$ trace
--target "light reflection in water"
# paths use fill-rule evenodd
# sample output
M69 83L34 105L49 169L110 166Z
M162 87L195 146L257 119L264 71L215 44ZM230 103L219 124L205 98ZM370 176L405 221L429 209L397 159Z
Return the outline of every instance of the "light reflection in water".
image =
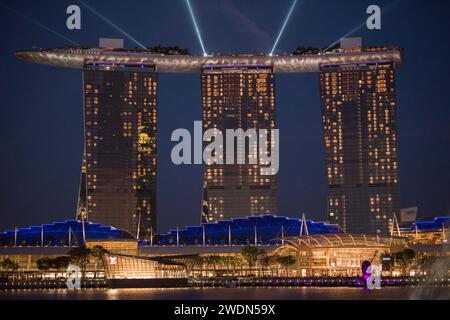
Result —
M424 288L402 287L383 288L379 290L367 290L360 288L336 288L324 287L320 288L308 287L283 287L257 288L251 287L229 288L191 288L137 289L87 289L83 290L49 289L36 290L32 289L12 290L6 290L0 291L0 300L12 299L55 300L63 299L82 300L166 300L199 300L203 299L220 300L235 300L239 299L258 300L299 300L308 299L312 300L333 299L361 299L366 300L389 299L450 299L450 287L430 287L423 291ZM424 291L427 296L420 297Z

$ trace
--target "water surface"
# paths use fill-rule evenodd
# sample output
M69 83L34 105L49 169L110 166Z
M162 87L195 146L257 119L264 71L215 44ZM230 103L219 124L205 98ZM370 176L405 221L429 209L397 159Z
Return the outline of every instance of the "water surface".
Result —
M437 299L450 300L450 287L396 287L382 288L378 290L369 290L361 288L293 287L265 287L211 288L137 289L87 289L79 291L63 289L31 289L9 290L0 290L0 300L117 300L222 300L237 300L241 299L256 300L333 300L337 299L350 300L354 299L365 300L394 300L417 299Z

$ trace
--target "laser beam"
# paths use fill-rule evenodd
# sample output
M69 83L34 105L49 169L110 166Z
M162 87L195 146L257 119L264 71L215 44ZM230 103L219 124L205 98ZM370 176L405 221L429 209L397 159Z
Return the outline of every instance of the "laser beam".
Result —
M54 30L50 28L36 20L13 8L1 2L0 1L0 5L6 8L12 12L18 15L24 19L51 33L62 39L71 43L74 45L79 46L79 44L69 38Z
M196 20L192 7L190 3L190 0L186 0L186 4L187 4L190 15L196 32L199 42L200 45L204 56L207 56L207 53L204 46L199 28L197 24Z
M97 16L102 20L115 29L130 40L140 47L144 49L146 49L146 47L141 43L124 30L115 24L110 20L100 13L90 6L85 3L84 1L80 0L77 1L80 3L89 10Z
M322 51L326 51L328 50L337 44L340 40L349 36L353 34L365 26L366 26L366 20L363 21L363 22L353 28L338 39L330 45L324 50ZM382 13L385 14L391 9L395 6L400 3L401 0L397 0L399 1L392 2L383 8L381 8Z
M294 0L285 19L280 31L278 35L270 53L270 56L272 56L282 35L287 24L298 1L299 0Z

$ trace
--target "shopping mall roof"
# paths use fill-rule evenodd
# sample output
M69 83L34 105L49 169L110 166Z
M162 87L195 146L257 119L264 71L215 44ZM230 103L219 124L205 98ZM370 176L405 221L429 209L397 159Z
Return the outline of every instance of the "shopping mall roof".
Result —
M256 244L277 244L281 243L283 237L288 237L297 236L301 234L336 234L341 232L339 226L334 224L327 224L323 222L316 222L309 220L305 220L302 227L302 219L298 218L289 218L285 216L263 215L259 215L218 221L213 223L206 223L196 226L189 226L185 228L176 230L171 230L167 233L156 236L152 245L193 245L200 244L215 245L231 244L235 245ZM141 245L149 244L144 242Z
M357 247L355 248L366 247L390 247L393 241L402 242L403 244L404 238L396 237L373 235L355 235L343 233L341 234L328 234L286 238L285 243L298 247L321 248L337 248L341 247L348 248Z
M430 221L417 221L413 223L410 227L400 229L401 232L416 231L416 230L421 231L439 231L443 229L447 229L449 228L450 220L450 216L439 216L441 217L437 217Z
M132 235L125 231L117 229L113 227L103 225L98 223L86 222L72 220L72 221L57 222L49 224L44 224L37 226L33 226L26 228L18 228L14 230L9 230L5 232L0 232L0 246L54 246L79 245L83 243L83 223L84 225L85 241L94 240L119 240L134 239Z

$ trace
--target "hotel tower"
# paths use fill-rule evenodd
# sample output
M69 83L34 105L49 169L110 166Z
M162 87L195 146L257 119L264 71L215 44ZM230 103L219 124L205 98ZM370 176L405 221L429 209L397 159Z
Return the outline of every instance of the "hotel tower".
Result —
M205 65L202 70L201 81L203 125L204 130L215 128L221 130L224 136L224 145L226 145L225 133L227 129L272 129L276 129L275 104L275 76L272 66L237 66ZM202 222L213 222L221 219L270 213L277 214L276 182L276 175L260 175L260 164L250 164L246 156L246 164L205 164L204 175ZM249 144L247 139L245 146L247 156ZM223 158L226 159L226 150L223 150Z
M387 60L376 59L362 63L327 64L321 65L320 78L320 88L328 184L328 214L331 222L339 224L347 233L387 233L394 213L399 214L399 205L398 149L397 142L395 76L394 62ZM341 50L347 54L357 53L361 51L361 45L356 38L341 43Z
M84 102L85 149L82 170L78 208L78 216L94 222L126 230L142 239L147 238L154 231L156 220L156 150L157 128L157 75L153 65L103 63L87 62L83 69Z
M16 52L18 58L32 63L84 70L84 86L85 148L79 197L78 217L127 230L146 239L155 229L156 206L156 149L157 117L156 113L157 73L197 73L201 75L201 91L203 130L216 128L226 135L226 129L276 129L275 96L275 73L319 73L328 184L328 214L331 222L340 224L348 233L386 233L393 213L399 213L398 149L397 145L395 79L397 69L403 65L402 50L397 46L362 47L360 38L341 39L341 47L328 50L297 50L292 54L270 56L262 55L227 55L197 56L175 48L132 49L123 47L123 40L101 38L99 48L85 47L70 47ZM244 164L206 164L204 169L203 188L202 221L209 222L235 217L264 214L277 214L277 176L260 175L261 165L250 163L248 156ZM234 153L244 148L236 143ZM247 140L245 147L247 153L250 144ZM227 160L225 147L222 160ZM268 139L269 152L273 142Z

